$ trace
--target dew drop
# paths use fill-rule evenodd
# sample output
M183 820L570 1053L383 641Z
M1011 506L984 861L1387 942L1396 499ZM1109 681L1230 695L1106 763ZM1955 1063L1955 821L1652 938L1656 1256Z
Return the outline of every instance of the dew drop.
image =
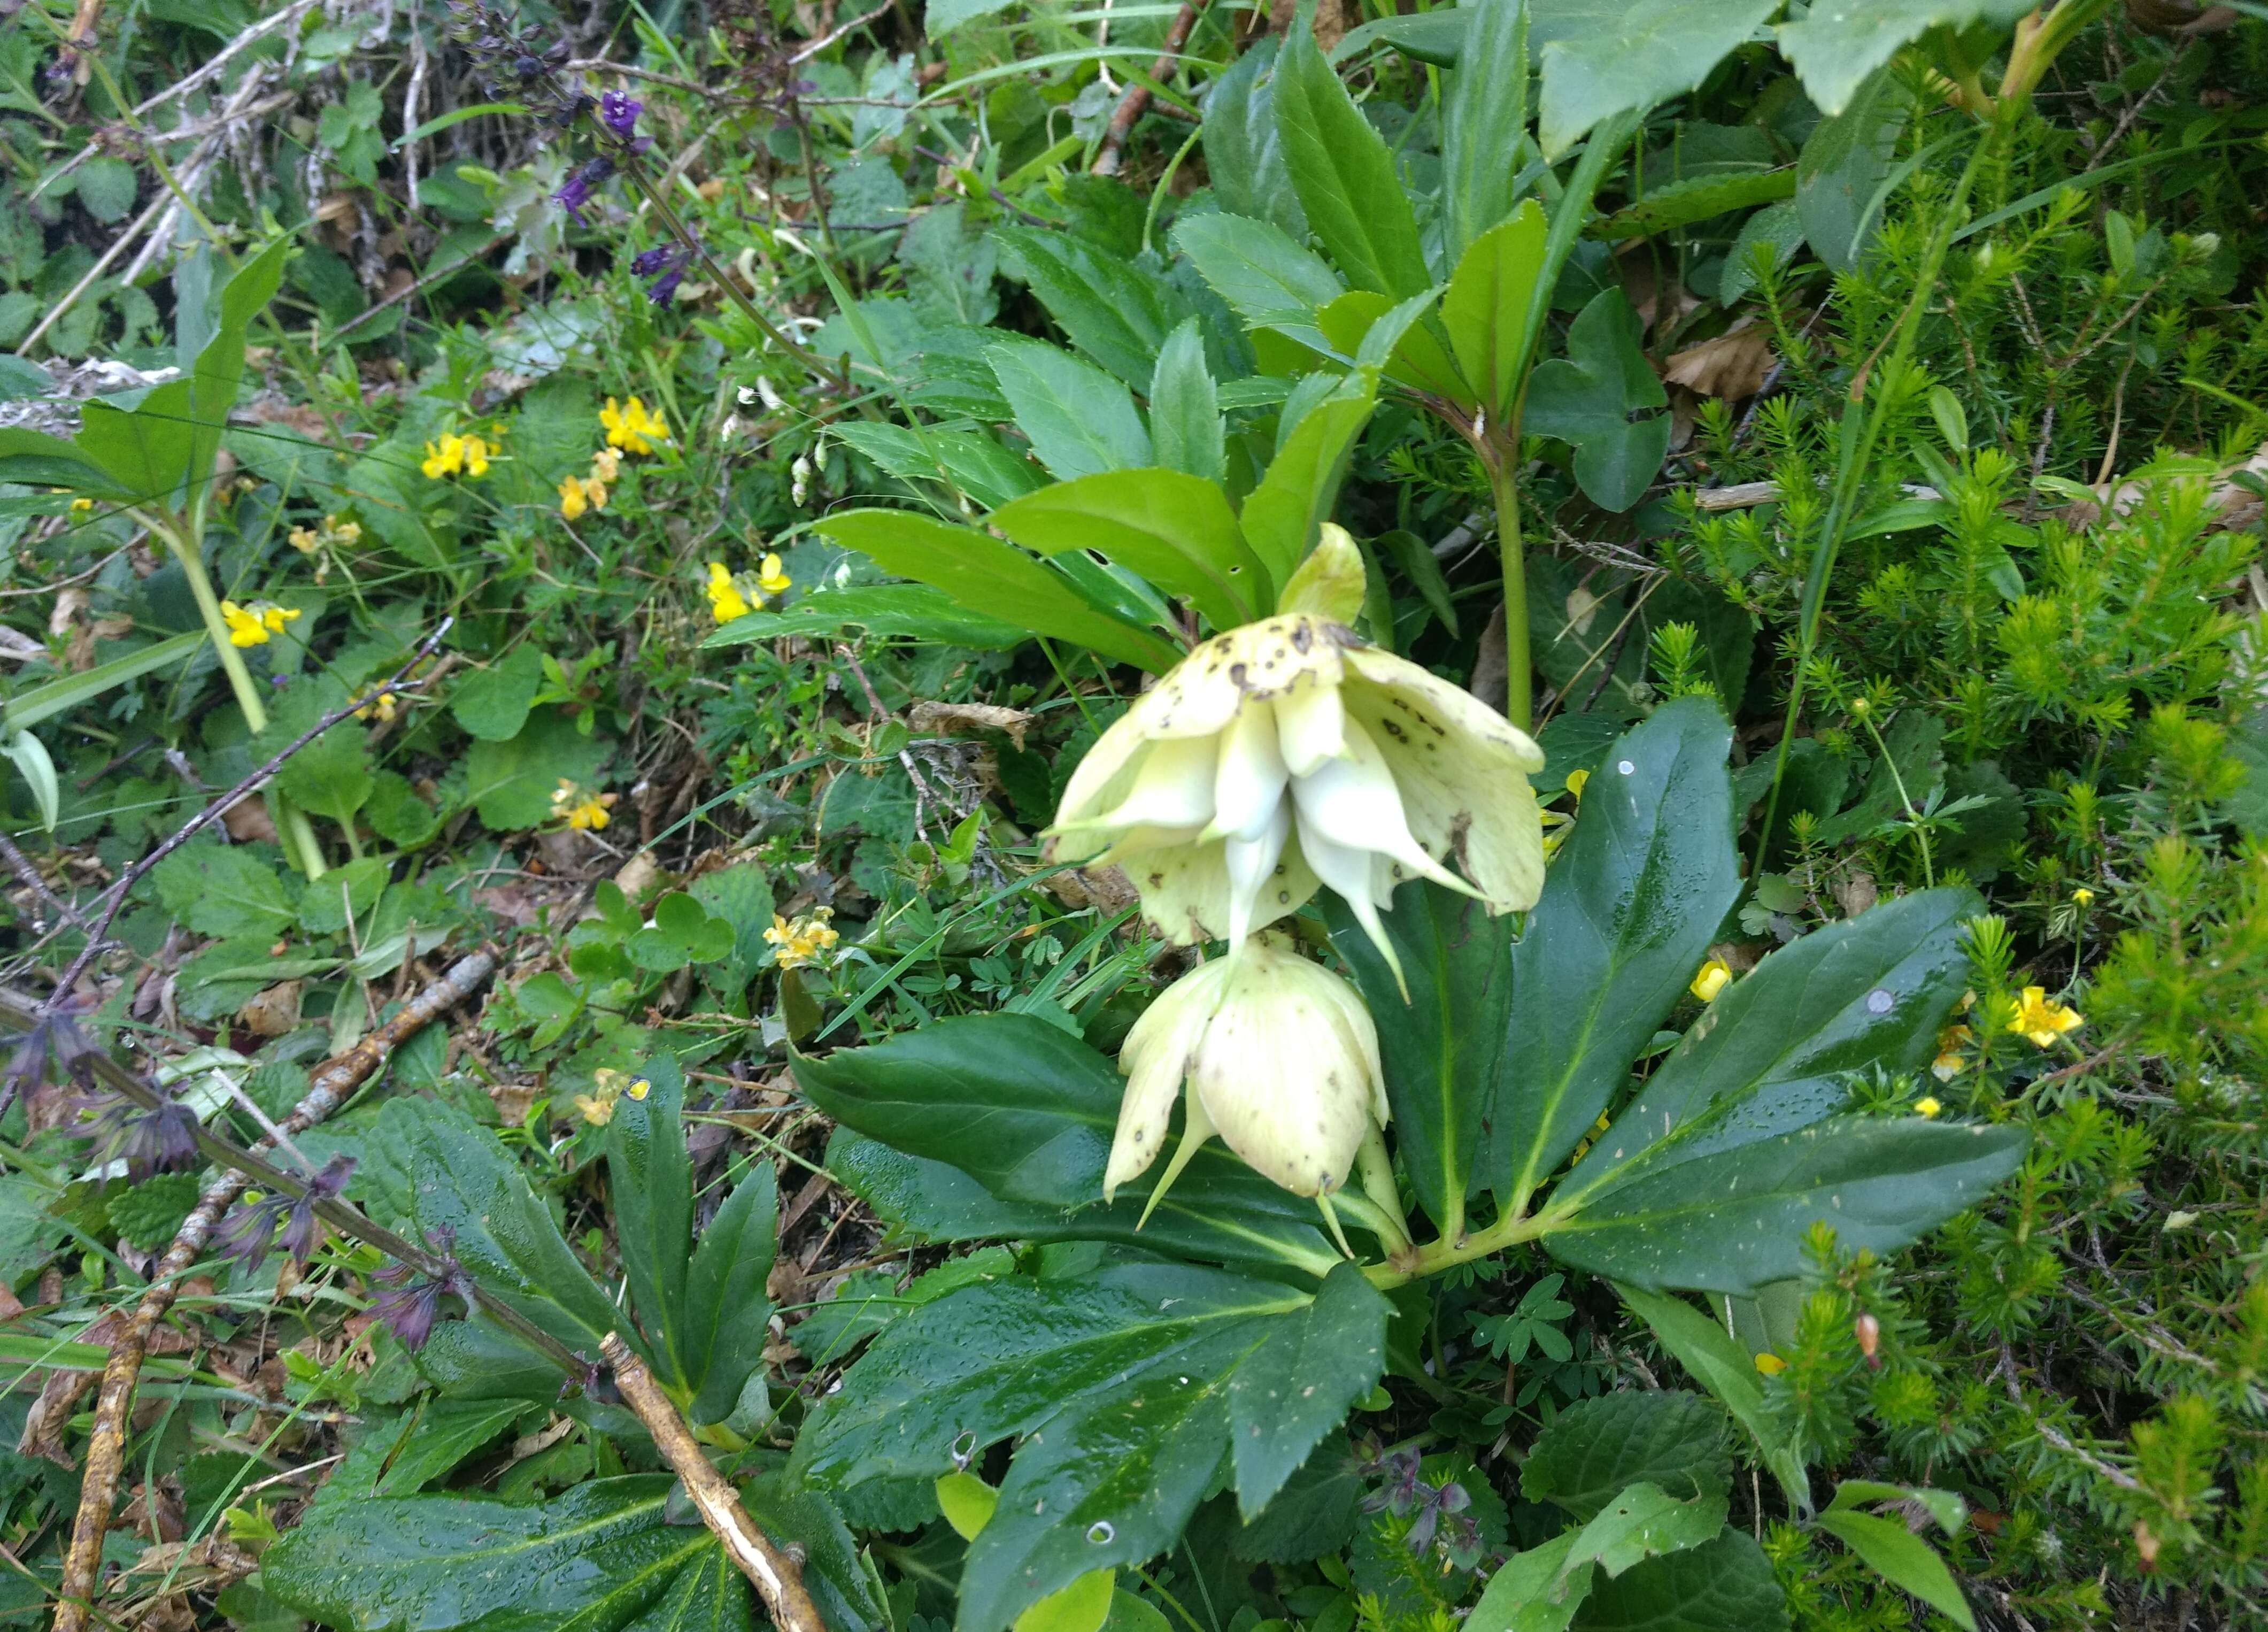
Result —
M1625 759L1618 763L1617 769L1619 773L1626 776L1634 774L1635 767L1632 761Z
M1869 1013L1878 1015L1888 1014L1894 1008L1895 1000L1893 993L1887 989L1878 987L1869 992L1865 1001Z
M1100 1545L1110 1543L1115 1538L1115 1527L1107 1520L1096 1521L1086 1532L1086 1538L1090 1543Z

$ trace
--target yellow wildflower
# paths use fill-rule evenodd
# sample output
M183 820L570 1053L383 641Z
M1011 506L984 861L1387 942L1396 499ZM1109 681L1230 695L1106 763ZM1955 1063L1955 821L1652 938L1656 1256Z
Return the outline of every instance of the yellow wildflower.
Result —
M2008 1030L2027 1037L2036 1047L2048 1048L2060 1036L2084 1024L2083 1018L2076 1010L2049 999L2043 987L2036 986L2023 988L2014 1016L2010 1021Z
M1925 1097L1914 1103L1913 1109L1916 1114L1926 1119L1935 1118L1942 1110L1941 1103L1933 1097Z
M1786 1370L1786 1362L1777 1355L1770 1351L1757 1353L1754 1357L1754 1363L1757 1371L1767 1377L1776 1376Z
M776 964L782 969L794 969L816 962L822 954L835 948L840 934L831 926L832 908L821 906L809 914L791 920L776 912L773 926L763 933L765 941L776 949Z
M1587 771L1579 769L1569 773L1565 781L1565 789L1580 802L1590 773Z
M255 602L246 607L231 601L223 601L220 609L232 645L241 648L267 643L273 634L282 632L287 623L301 617L299 609L284 608L267 602Z
M570 475L562 480L558 487L560 513L564 520L572 521L580 518L588 507L582 482L578 478Z
M484 476L488 471L490 454L497 450L480 437L475 436L464 439L464 455L466 474L470 477L477 478Z
M618 795L611 793L600 794L581 789L570 779L561 778L551 799L553 817L564 820L572 831L600 831L609 824L611 808L618 802Z
M625 1074L616 1068L600 1067L593 1072L593 1093L575 1096L573 1103L583 1121L589 1126L604 1126L610 1121L619 1099L625 1090ZM644 1083L631 1085L634 1097L644 1097L635 1090Z
M295 527L289 531L288 537L291 545L304 554L313 554L319 547L320 540L316 529L304 527Z
M1729 964L1721 957L1712 957L1703 964L1689 986L1689 990L1704 1003L1712 1001L1733 978L1733 971Z
M2071 898L2075 904L2083 908L2091 905L2095 897L2095 893L2091 889L2083 886L2073 889Z
M397 698L392 691L379 691L374 693L364 693L360 700L363 705L355 710L355 718L368 720L374 716L380 723L391 723L397 716Z
M652 1085L648 1079L639 1078L630 1082L624 1090L628 1097L634 1101L643 1102L651 1092Z
M666 442L671 439L666 422L648 410L640 397L633 395L625 404L610 396L600 414L600 423L606 430L608 446L640 455L652 454L654 442Z
M792 587L792 580L784 572L778 553L768 553L762 558L756 580L758 588L768 597L778 596Z
M603 447L593 454L592 462L592 476L600 483L610 484L618 479L621 464L621 453L611 447Z
M73 499L69 506L70 513L75 517L85 516L92 511L94 502L91 498L80 497Z
M1933 1074L1940 1082L1948 1082L1966 1067L1969 1062L1963 1050L1975 1040L1970 1028L1964 1024L1955 1023L1944 1028L1937 1040L1938 1053L1932 1065Z
M708 564L707 590L715 622L722 624L747 615L755 609L733 576L722 562L711 561Z
M422 464L423 474L429 479L439 480L463 471L465 457L465 442L461 437L448 435L442 438L438 445L429 440L425 445L425 457Z

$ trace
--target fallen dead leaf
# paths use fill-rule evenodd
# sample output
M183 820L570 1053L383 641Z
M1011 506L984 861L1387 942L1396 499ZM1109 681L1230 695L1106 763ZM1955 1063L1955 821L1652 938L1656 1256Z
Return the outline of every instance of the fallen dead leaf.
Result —
M945 735L995 731L1005 733L1019 750L1024 747L1026 731L1034 716L1029 711L975 703L954 703L925 700L915 702L906 714L908 728L916 735Z
M283 1037L297 1027L300 1017L303 982L295 978L275 985L254 995L239 1008L237 1017L256 1036L270 1038Z
M59 591L48 625L50 635L62 636L69 633L79 615L90 602L89 592L84 587L74 586Z
M272 843L278 842L277 831L263 799L256 795L240 800L225 810L220 820L232 840L239 843L262 841Z
M1725 333L1671 356L1663 376L1667 382L1686 386L1698 395L1735 402L1756 395L1774 362L1769 330L1747 320Z

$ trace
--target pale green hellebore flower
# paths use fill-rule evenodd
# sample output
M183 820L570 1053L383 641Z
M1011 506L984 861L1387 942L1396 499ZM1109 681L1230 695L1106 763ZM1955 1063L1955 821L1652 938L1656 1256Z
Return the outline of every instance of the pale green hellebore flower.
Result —
M1298 955L1278 936L1253 937L1240 957L1204 963L1167 988L1138 1018L1123 1045L1118 1067L1129 1079L1104 1178L1105 1200L1150 1168L1164 1147L1174 1100L1185 1097L1185 1130L1180 1145L1151 1199L1152 1208L1200 1148L1216 1134L1245 1163L1292 1194L1325 1198L1346 1183L1366 1137L1388 1119L1375 1026L1359 997L1344 979Z
M1071 776L1051 831L1058 860L1120 864L1136 886L1155 932L1177 946L1222 938L1240 949L1248 934L1300 909L1322 884L1342 895L1390 964L1395 962L1378 917L1400 882L1420 876L1481 899L1492 913L1528 909L1538 897L1545 867L1541 822L1528 774L1543 767L1544 755L1530 737L1470 695L1411 662L1366 645L1340 621L1300 610L1239 627L1204 643L1107 729ZM1328 525L1313 560L1354 552L1343 530Z

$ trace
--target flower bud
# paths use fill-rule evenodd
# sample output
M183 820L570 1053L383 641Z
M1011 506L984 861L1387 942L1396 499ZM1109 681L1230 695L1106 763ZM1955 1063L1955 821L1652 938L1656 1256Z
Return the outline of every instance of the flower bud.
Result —
M1241 956L1206 963L1173 985L1152 1003L1128 1034L1118 1064L1129 1081L1104 1180L1105 1200L1152 1165L1162 1148L1175 1097L1185 1098L1185 1135L1150 1202L1152 1208L1197 1151L1216 1134L1239 1157L1289 1192L1306 1196L1329 1195L1346 1182L1368 1132L1388 1119L1375 1027L1358 995L1343 978L1297 955L1276 936L1261 935L1247 943Z

